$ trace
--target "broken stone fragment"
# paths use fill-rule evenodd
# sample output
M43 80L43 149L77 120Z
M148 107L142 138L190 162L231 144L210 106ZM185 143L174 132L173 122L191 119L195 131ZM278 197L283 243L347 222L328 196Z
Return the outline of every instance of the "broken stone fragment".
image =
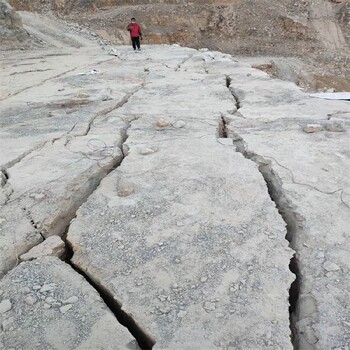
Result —
M207 312L214 311L216 308L215 303L209 302L205 302L204 304L204 308Z
M161 118L157 121L156 126L160 128L164 128L168 126L169 125L169 121L168 121L163 118Z
M340 267L336 264L332 262L328 261L326 261L323 265L324 269L329 272L333 271L337 271L340 270Z
M304 132L309 133L313 133L322 131L322 125L318 124L307 124L303 129Z
M61 307L60 308L60 312L63 314L70 310L73 306L72 304L68 304L66 305L65 305Z
M2 322L2 329L5 331L9 330L13 323L14 323L14 319L15 318L11 317L7 319Z
M29 305L34 305L37 301L37 300L36 296L30 295L26 297L25 302Z
M140 154L143 155L147 155L152 154L156 152L156 150L151 148L144 148L140 150Z
M50 237L40 244L34 247L26 253L20 256L21 261L28 261L36 259L45 256L53 256L60 257L64 254L65 250L65 244L61 238L57 236L52 236Z
M77 300L79 300L77 296L73 296L67 299L62 301L62 304L73 304L77 302L79 301Z
M181 128L185 127L186 123L184 121L180 120L175 122L174 121L173 126L176 128Z
M4 300L0 303L0 314L3 314L7 312L12 309L12 304L10 300L8 299Z
M130 196L133 192L134 194L134 188L130 184L120 183L118 187L118 196L121 197L125 197Z
M51 285L45 284L40 290L41 293L49 292L50 291L54 289L55 288Z
M345 127L343 122L337 121L329 121L325 123L324 122L324 127L327 131L334 132L343 132L345 131Z

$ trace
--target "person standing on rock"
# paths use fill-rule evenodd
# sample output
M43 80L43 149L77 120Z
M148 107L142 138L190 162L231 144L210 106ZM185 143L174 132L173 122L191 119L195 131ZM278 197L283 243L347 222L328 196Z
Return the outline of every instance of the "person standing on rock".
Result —
M127 27L127 29L130 33L132 44L134 51L136 51L136 47L137 48L139 52L141 49L140 44L140 40L142 40L142 31L140 25L137 23L135 18L131 18L131 22Z

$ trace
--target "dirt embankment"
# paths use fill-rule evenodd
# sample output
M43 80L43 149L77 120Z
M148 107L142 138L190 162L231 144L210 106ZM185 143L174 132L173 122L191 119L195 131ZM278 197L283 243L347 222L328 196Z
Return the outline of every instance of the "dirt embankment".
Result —
M0 50L18 48L18 46L24 45L29 38L27 32L23 28L21 19L18 15L8 3L2 0L0 0Z
M297 1L283 0L276 2L265 0L199 0L192 4L182 0L163 1L159 0L120 0L11 0L12 5L19 10L51 13L90 28L101 37L115 44L129 44L129 36L125 28L131 16L137 17L143 27L145 42L151 44L175 43L194 48L206 47L210 49L245 57L255 57L260 56L271 57L298 58L304 62L307 69L294 68L294 63L278 68L274 75L280 78L292 80L300 86L316 90L334 89L338 91L350 90L350 0L309 0ZM286 69L290 71L286 76Z
M110 0L80 0L76 1L68 0L12 0L11 2L16 9L30 11L51 11L89 25L101 35L118 43L124 43L127 39L125 32L125 26L128 20L132 15L138 17L142 23L150 43L179 43L186 46L196 47L207 46L211 48L236 54L302 55L305 53L319 55L320 51L325 51L330 49L348 49L346 42L349 38L349 20L350 0L319 0L315 1L307 0L292 3L288 0L282 0L276 3L266 0L255 1L229 0L224 1L208 0L201 0L189 5L187 1L181 0L166 1L148 0L139 1L129 0L120 1Z

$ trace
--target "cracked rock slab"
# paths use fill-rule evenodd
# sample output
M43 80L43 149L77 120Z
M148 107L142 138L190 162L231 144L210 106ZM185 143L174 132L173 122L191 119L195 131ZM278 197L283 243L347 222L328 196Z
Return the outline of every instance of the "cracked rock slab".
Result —
M84 350L89 349L137 349L134 340L125 327L121 326L98 294L86 281L83 277L78 274L68 265L54 257L46 257L39 260L22 263L6 275L0 283L1 296L0 294L1 305L6 302L12 304L0 316L0 348L5 349L78 349Z
M348 134L350 126L348 114L349 102L341 101L324 102L316 101L299 91L292 92L291 87L280 82L265 84L263 88L248 82L251 77L237 79L238 71L232 67L232 88L239 92L241 109L228 125L229 133L235 140L240 139L244 144L247 151L270 166L275 176L287 211L294 211L297 230L289 238L296 255L299 273L299 299L291 317L294 343L296 348L317 350L330 349L345 349L350 344L350 334L346 326L342 321L349 318L350 283L349 234L348 226L350 190L349 173L349 138ZM288 106L283 106L284 101L276 96L280 95L290 96ZM301 127L309 123L311 133L305 133ZM327 120L331 115L342 116L334 122ZM276 94L276 83L282 85ZM265 111L267 104L270 108Z
M202 59L189 57L186 63L186 71L163 68L168 74L151 73L144 88L132 97L116 114L134 117L128 132L129 137L124 145L128 152L120 167L105 178L99 187L80 208L68 231L67 238L74 251L72 261L75 266L85 271L90 278L107 290L121 304L122 308L155 343L153 349L266 349L291 349L288 306L288 290L293 278L288 268L292 253L285 238L285 224L268 194L266 185L256 166L234 151L233 145L218 143L217 136L220 117L236 110L235 102L226 87L224 73L207 75L201 66ZM157 147L157 152L144 155L140 149ZM174 127L177 121L185 121L183 128ZM161 118L167 122L160 128L157 124Z

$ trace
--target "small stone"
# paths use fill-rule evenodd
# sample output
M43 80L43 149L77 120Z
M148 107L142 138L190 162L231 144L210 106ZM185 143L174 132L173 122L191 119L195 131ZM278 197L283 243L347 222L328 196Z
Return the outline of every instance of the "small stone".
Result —
M64 254L65 250L65 244L61 238L57 236L52 236L48 238L45 241L29 250L28 252L20 256L21 261L28 261L36 259L45 256L53 256L60 257Z
M134 189L131 185L123 184L124 185L119 184L117 192L119 197L125 197L129 196L134 193Z
M186 123L184 121L180 120L175 122L174 121L173 126L176 128L181 128L185 127Z
M307 124L303 129L303 131L307 133L311 133L320 132L322 129L322 125L318 124Z
M43 308L46 309L50 309L51 307L51 305L46 303L44 303Z
M62 300L62 304L73 304L77 302L78 302L79 298L77 296L73 296L69 298L63 301Z
M22 289L22 293L25 294L29 294L31 291L29 287L25 287Z
M179 318L183 318L184 317L187 315L187 311L183 310L180 310L177 315L178 315Z
M212 311L216 309L215 303L209 302L205 302L204 305L204 309L208 312Z
M47 285L43 285L43 286L40 290L41 294L42 293L48 292L54 289L53 286L46 284Z
M203 277L199 280L203 283L207 281L207 277Z
M52 304L57 301L56 299L50 296L46 298L45 301L46 303L51 304Z
M161 302L165 302L167 300L167 296L163 295L159 295L158 298Z
M35 195L34 193L34 198L38 200L45 198L45 194L41 193L36 193Z
M143 148L142 150L141 148L140 154L143 155L148 155L152 154L156 152L157 151L151 148Z
M14 319L15 318L11 317L7 319L2 322L2 329L5 331L9 330L11 326L14 322Z
M343 122L335 121L330 121L326 123L325 122L324 126L327 131L334 132L343 132L345 131L345 127Z
M34 285L33 288L33 290L39 290L43 287L42 286L38 285Z
M58 308L61 307L62 304L59 302L53 302L51 306L54 308Z
M0 314L3 314L7 312L12 309L12 304L10 300L8 299L3 300L0 304Z
M61 307L60 308L60 312L63 314L70 310L73 306L72 304L68 304L66 305L65 305Z
M157 122L157 124L156 122L157 127L163 128L168 126L169 124L169 122L163 118L160 118Z
M174 263L179 264L181 263L181 258L180 257L176 257L174 260Z
M319 251L318 253L317 251L316 258L317 259L323 259L325 257L325 253L323 251Z
M30 295L26 297L25 302L29 305L33 305L37 302L37 298L35 296L31 295Z
M340 267L336 264L332 262L328 261L326 261L323 265L324 269L329 272L333 271L337 271L340 270Z

